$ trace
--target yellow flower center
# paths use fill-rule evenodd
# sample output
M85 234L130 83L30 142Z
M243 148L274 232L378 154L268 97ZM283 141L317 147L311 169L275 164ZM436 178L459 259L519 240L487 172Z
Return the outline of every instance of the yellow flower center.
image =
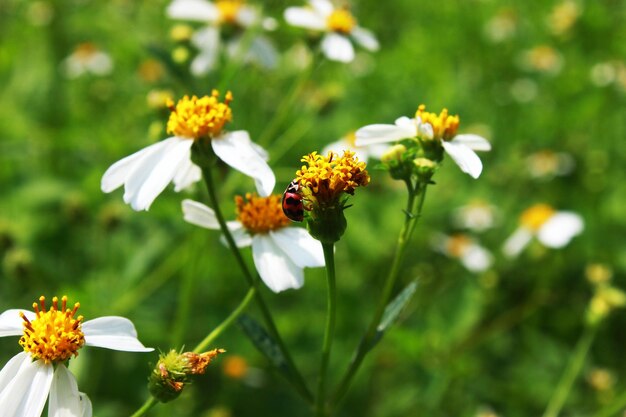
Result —
M90 60L98 51L95 45L89 42L85 42L77 45L74 51L73 56L82 62L86 62Z
M448 114L448 110L444 108L439 115L425 111L426 105L420 104L416 113L416 118L420 118L422 123L427 123L431 125L434 133L434 139L442 139L447 140L451 139L455 136L459 126L460 120L458 115L453 116Z
M520 217L520 221L521 225L533 231L537 231L550 217L552 217L555 211L552 207L546 204L536 204L526 210L522 213Z
M329 30L345 34L349 34L353 29L356 25L356 21L350 12L344 9L335 9L327 18L327 26Z
M223 103L218 100L219 95L218 91L214 90L210 96L203 96L202 98L185 96L174 106L173 100L169 99L167 104L171 111L169 119L167 123L167 132L183 138L196 139L203 137L215 137L220 134L225 124L232 120L232 111L228 104L232 101L232 94L227 91Z
M342 157L332 151L325 157L315 152L305 156L300 160L308 164L297 171L296 176L306 199L315 201L319 204L334 204L342 193L353 195L356 187L369 185L370 178L364 162L359 162L353 151L345 150Z
M248 193L245 197L237 196L235 198L237 218L250 234L264 233L284 227L290 224L290 220L284 215L282 208L281 196L273 194L267 197L261 197Z
M223 373L227 376L234 379L241 379L247 374L249 366L245 358L241 356L236 355L232 355L225 359L223 363Z
M85 342L81 327L83 316L74 317L81 304L75 303L72 310L67 308L67 297L63 296L60 310L58 306L58 297L53 297L51 309L46 312L45 297L41 296L38 304L33 302L33 308L37 316L33 321L29 321L23 313L21 313L24 329L24 335L20 338L19 343L34 359L42 360L47 364L54 362L63 362L78 354L78 350L82 347Z
M471 239L467 236L462 234L456 234L458 235L451 236L447 242L446 249L449 255L449 256L458 258L462 256L468 248L471 243Z
M243 2L240 0L218 0L215 4L218 9L220 13L220 22L224 23L235 24L237 19L237 16L239 12Z

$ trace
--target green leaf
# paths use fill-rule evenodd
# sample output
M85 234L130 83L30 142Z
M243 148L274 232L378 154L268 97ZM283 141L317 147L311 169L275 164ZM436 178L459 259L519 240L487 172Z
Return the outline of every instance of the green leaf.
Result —
M380 322L377 328L376 334L367 350L371 350L382 338L387 329L396 321L399 315L411 299L417 288L417 282L413 281L402 290L386 307Z
M277 343L257 321L245 314L244 314L239 317L237 321L239 325L243 330L247 337L252 341L255 346L269 361L272 365L289 379L291 379L292 374L288 363L281 351Z

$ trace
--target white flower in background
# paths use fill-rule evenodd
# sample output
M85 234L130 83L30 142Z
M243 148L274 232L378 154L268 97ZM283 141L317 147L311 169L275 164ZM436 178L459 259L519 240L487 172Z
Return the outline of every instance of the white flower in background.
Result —
M467 235L459 234L449 236L442 234L437 234L432 241L433 247L438 251L451 258L458 259L462 264L466 268L470 271L476 273L483 272L489 268L493 263L493 257L491 253Z
M245 62L253 62L265 68L272 68L276 66L278 55L271 41L263 35L255 35L249 40L244 39L243 32L247 29L257 25L266 30L275 30L277 23L273 18L263 18L256 7L248 5L242 0L220 0L213 2L206 0L175 0L167 7L167 15L171 18L206 23L207 26L196 31L191 38L191 43L200 51L191 64L191 72L197 76L204 75L216 67L221 49L224 48L230 58L241 59ZM227 27L236 33L222 46L221 31L222 27Z
M102 191L107 193L125 185L124 201L135 210L148 210L154 200L170 182L174 183L176 192L201 179L201 169L191 162L191 148L196 140L209 140L213 151L217 157L233 168L254 179L259 193L265 196L270 194L275 184L275 177L267 162L267 153L259 146L253 143L246 131L225 132L223 126L233 118L229 103L233 96L228 92L223 103L218 100L219 92L213 91L212 95L200 98L184 96L175 107L171 101L169 105L172 112L167 124L167 131L174 136L149 146L113 164L104 174L101 181Z
M558 176L565 176L569 174L574 170L575 164L573 157L569 154L564 152L555 152L551 150L542 150L529 155L526 159L526 163L529 174L532 178L548 180Z
M439 114L425 112L425 105L419 105L415 118L401 117L396 120L394 125L386 124L375 124L366 126L356 130L356 146L368 146L381 143L395 142L404 139L412 139L420 141L425 146L440 145L462 170L474 178L478 178L482 171L482 162L474 151L489 151L491 147L490 143L484 138L475 134L456 134L460 121L459 117L449 115L446 108Z
M264 198L249 194L244 198L239 195L236 199L238 217L236 221L229 221L227 225L238 247L252 246L252 253L255 266L261 278L272 291L279 292L292 288L300 288L304 282L303 267L323 267L325 263L321 243L311 237L305 229L287 226L291 223L284 214L282 209L281 196L273 195ZM187 199L182 202L185 221L208 229L219 230L219 224L212 209L200 203Z
M370 51L375 51L379 50L379 44L375 36L370 31L358 26L356 20L348 10L341 8L335 8L329 0L309 0L308 7L290 7L285 10L284 16L286 21L291 25L325 33L322 40L321 48L326 57L330 60L347 63L353 61L355 54L351 39L357 44Z
M511 257L517 256L527 245L534 236L545 246L551 248L560 248L566 246L571 240L574 237L582 232L584 228L584 223L582 217L575 213L566 211L558 211L546 204L537 204L524 211L520 217L520 225L516 231L504 242L503 251L506 256Z
M494 206L480 200L476 200L454 210L452 214L454 225L459 228L468 229L478 232L482 232L493 227L496 221L497 213L497 208Z
M521 67L529 71L534 71L547 74L555 75L559 73L563 67L564 61L563 57L559 51L549 45L538 45L521 53L518 60Z
M500 43L510 39L517 33L518 17L514 10L509 8L504 8L499 11L490 19L486 22L483 28L483 32L488 40L494 43Z
M97 48L93 43L80 43L75 49L61 64L62 69L67 78L77 78L88 73L98 76L104 76L110 74L113 68L113 62L110 56Z
M388 150L389 146L377 144L366 146L356 146L355 142L356 138L355 132L350 132L338 140L329 144L322 150L321 154L325 156L329 152L334 152L338 154L342 154L344 150L352 150L359 161L367 162L370 158L381 159L382 155Z
M33 304L34 312L14 309L3 312L0 316L0 337L22 335L19 342L25 351L13 356L0 372L0 408L3 417L39 417L48 398L48 417L92 417L91 402L85 394L78 391L76 380L66 366L67 360L78 355L78 350L83 346L93 346L116 350L136 352L148 352L154 349L144 347L137 338L137 334L132 322L122 317L109 316L83 322L83 316L74 317L79 306L77 302L72 309L67 308L67 297L62 297L62 303L59 309L58 298L54 297L50 309L46 311L45 298L41 296L38 303Z

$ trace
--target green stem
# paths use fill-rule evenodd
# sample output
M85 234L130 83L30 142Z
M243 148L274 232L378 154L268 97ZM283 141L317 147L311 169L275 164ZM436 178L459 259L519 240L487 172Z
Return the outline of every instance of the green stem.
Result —
M153 397L150 397L144 404L141 408L136 411L131 417L140 417L142 416L155 405L157 404L157 400Z
M595 336L597 325L587 325L576 346L573 354L568 366L563 374L542 417L557 417L561 410L574 383L583 365L592 342Z
M258 281L250 272L238 248L222 214L216 193L210 167L203 166L201 167L209 196L210 203L214 211L222 232L227 242L229 248L234 255L239 266L240 267L249 286L255 289L255 299L267 325L271 334L274 338L288 363L292 372L294 386L304 399L310 402L313 402L313 397L306 384L303 377L297 369L293 360L281 337L275 324L270 311L259 290Z
M376 337L377 329L393 291L400 269L407 245L419 218L420 218L426 194L426 185L421 186L419 182L415 188L408 180L406 181L409 192L406 211L405 221L399 236L391 268L387 277L376 309L368 328L359 345L346 372L333 396L331 404L335 404L339 402L347 392L352 381L363 360L371 348L372 343Z
M225 320L215 328L193 349L193 352L198 353L204 352L213 341L219 337L223 331L227 329L246 309L250 302L255 297L256 290L254 287L250 287L244 298Z
M322 349L322 357L321 361L316 402L316 416L322 417L326 415L325 400L327 380L327 372L331 351L334 334L336 310L336 295L334 255L334 243L322 243L326 267L328 288L327 295L327 317Z

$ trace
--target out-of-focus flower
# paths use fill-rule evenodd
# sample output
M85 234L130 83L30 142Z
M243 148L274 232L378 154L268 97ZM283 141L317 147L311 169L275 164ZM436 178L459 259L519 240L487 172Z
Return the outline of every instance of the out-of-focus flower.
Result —
M189 384L192 376L204 374L209 364L220 354L224 353L225 349L214 349L205 353L186 352L180 353L173 349L165 354L161 354L158 361L149 378L148 386L151 394L161 402L168 402L178 397L181 393L185 386Z
M475 417L499 417L499 416L494 410L489 407L481 407L476 413Z
M355 132L350 132L337 141L329 144L322 150L322 154L327 154L330 152L334 152L338 154L346 150L351 150L360 161L367 162L370 158L381 159L382 155L387 151L388 147L387 145L382 145L378 144L367 146L356 146L355 142L356 138Z
M375 51L379 50L379 44L373 33L357 25L357 21L347 9L341 8L335 8L329 0L309 0L307 7L290 7L285 10L284 16L286 21L291 25L325 33L321 43L322 52L330 60L347 63L354 60L355 54L350 38L357 44L370 51Z
M459 228L468 229L478 232L484 231L494 226L496 219L497 211L496 207L481 200L474 200L467 204L454 210L452 214L454 225Z
M501 43L513 37L517 31L518 19L516 13L511 9L506 8L499 11L490 19L486 22L483 28L483 33L487 39L494 43Z
M265 68L272 68L276 66L278 54L270 40L262 35L255 35L249 40L244 39L243 32L253 26L258 26L266 30L273 30L276 26L276 21L271 18L263 18L256 7L248 5L242 0L219 0L212 2L205 0L175 0L167 7L167 15L171 18L206 23L207 26L195 32L191 38L191 42L200 52L193 60L191 64L191 71L194 75L199 76L206 74L216 67L219 57L220 49L224 49L231 59L240 59L246 62L253 62ZM221 34L225 27L232 36L222 45Z
M576 22L581 14L581 10L579 5L576 1L570 0L565 0L560 3L555 5L547 20L547 23L550 30L554 35L561 36L567 34Z
M14 309L3 312L0 316L0 337L22 335L19 342L24 351L14 356L0 372L0 408L4 416L39 417L48 398L48 416L65 416L92 417L91 402L85 394L78 391L75 378L66 367L67 361L76 356L82 346L94 346L123 351L148 352L154 349L144 347L139 341L133 324L125 318L110 316L83 322L83 316L74 317L80 305L75 303L72 309L67 308L67 297L63 296L59 307L57 296L53 298L50 310L46 309L45 298L41 296L38 303L33 303L34 312Z
M168 103L173 100L174 95L171 90L158 89L154 89L149 91L146 99L149 107L155 109L163 109L168 108Z
M529 155L526 159L526 163L529 174L532 178L548 180L558 176L565 176L571 173L576 165L573 158L570 154L563 152L555 152L551 150L542 150Z
M590 75L591 82L598 87L605 87L614 84L620 91L626 91L626 65L620 61L614 60L612 61L601 62L594 65L591 70Z
M171 181L175 186L175 191L179 191L201 179L201 169L191 161L191 149L196 141L210 141L212 150L218 158L235 169L255 179L259 194L269 195L275 184L275 178L271 169L267 164L267 154L261 147L253 143L246 131L227 132L222 129L232 118L232 112L229 104L232 99L230 92L226 94L224 102L218 101L219 93L214 90L211 96L205 96L201 98L186 96L175 105L170 101L169 105L171 112L167 125L167 132L174 136L149 146L113 164L103 175L101 183L102 191L107 193L125 185L124 201L137 211L148 210L153 201Z
M574 237L582 232L584 228L584 223L582 217L575 213L567 211L558 211L546 204L537 204L524 211L520 217L520 225L510 237L504 242L503 251L506 256L512 257L516 256L523 250L534 236L544 245L550 248L560 248L566 246L570 241Z
M30 24L34 26L45 26L49 24L54 17L54 10L50 2L46 1L33 1L28 3L28 7L26 11L26 16Z
M77 78L88 73L98 76L104 76L110 74L113 68L113 62L110 56L106 53L97 48L94 44L88 42L77 45L73 52L62 62L62 69L65 75L69 78Z
M165 71L161 63L154 59L148 59L143 61L140 65L138 69L138 74L141 79L149 83L153 83L163 78Z
M586 374L586 379L590 386L594 389L598 391L607 391L613 388L616 382L616 378L613 372L608 369L604 368L593 368Z
M539 88L536 81L530 78L521 78L514 80L510 87L510 93L512 98L516 101L520 103L528 103L532 101L538 96Z
M438 234L433 237L432 244L436 250L451 258L457 259L470 271L476 273L483 272L489 268L493 263L493 256L487 249L478 244L475 240L464 234L457 234L450 236L442 234Z
M263 370L250 366L248 362L244 357L236 355L230 355L223 360L222 370L224 375L230 378L241 381L245 384L252 387L259 387L263 385L265 381L265 376Z
M425 111L425 105L419 105L415 118L401 117L395 121L395 125L385 124L368 125L356 131L356 146L367 146L380 143L395 142L404 139L412 139L417 141L425 148L429 148L433 155L429 158L436 162L442 160L442 155L444 151L451 157L463 172L467 173L474 178L478 178L482 171L482 162L474 151L489 151L491 147L490 143L483 137L473 134L457 134L460 121L458 115L449 115L447 109L443 109L439 115Z
M321 245L302 228L288 227L290 222L283 213L280 195L271 195L264 198L249 194L244 198L240 196L236 197L237 213L237 220L228 222L228 227L238 247L252 246L252 253L255 266L261 278L272 291L279 292L292 288L296 289L302 287L304 280L303 267L323 267L325 263ZM219 230L220 226L212 209L198 202L186 199L182 204L184 219L188 222L208 229Z
M561 70L563 66L563 58L559 51L548 45L540 45L525 51L520 56L520 65L526 70L553 75L558 74Z
M589 324L596 324L601 321L609 315L611 311L617 308L622 308L626 307L626 293L620 289L611 285L610 283L601 283L597 284L594 284L594 294L589 304L587 312L587 319Z
M607 283L612 279L613 273L612 269L608 265L597 263L593 263L586 266L585 273L586 279L591 283L595 285Z

